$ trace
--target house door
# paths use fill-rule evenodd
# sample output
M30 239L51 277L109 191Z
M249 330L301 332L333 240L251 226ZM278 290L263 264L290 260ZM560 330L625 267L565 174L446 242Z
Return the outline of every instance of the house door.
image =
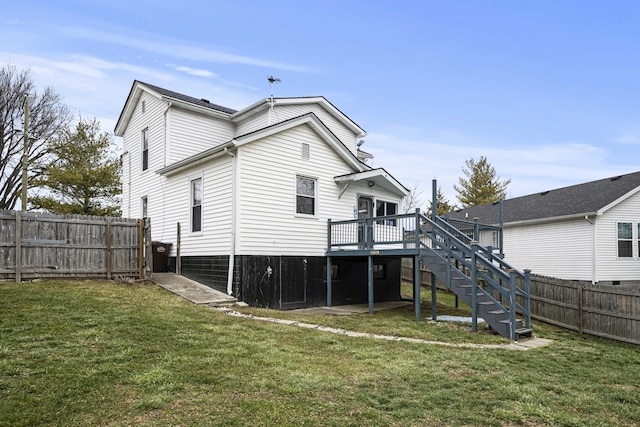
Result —
M307 306L308 265L308 258L294 257L281 257L279 274L280 282L280 309L291 309Z
M366 197L360 196L358 199L358 219L363 219L358 224L358 240L360 249L365 249L373 240L373 231L371 222L368 225L364 218L373 218L373 199L370 197Z
M367 218L371 218L373 215L373 199L370 197L366 197L360 196L358 199L358 219Z

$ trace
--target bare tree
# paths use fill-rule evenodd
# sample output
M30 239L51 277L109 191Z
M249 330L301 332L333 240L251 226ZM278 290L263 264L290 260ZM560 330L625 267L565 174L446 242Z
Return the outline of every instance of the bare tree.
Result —
M402 206L402 213L408 213L418 207L422 202L421 198L422 192L418 189L418 185L417 183L409 190L409 194L403 199Z
M0 209L13 209L20 195L21 187L22 156L24 148L24 127L25 98L29 96L29 145L28 156L29 166L28 175L30 180L41 175L43 170L34 166L37 162L41 162L50 152L50 143L52 139L71 119L71 115L67 107L62 104L60 95L54 92L52 88L48 87L40 95L37 91L29 70L19 70L15 67L10 65L0 68Z

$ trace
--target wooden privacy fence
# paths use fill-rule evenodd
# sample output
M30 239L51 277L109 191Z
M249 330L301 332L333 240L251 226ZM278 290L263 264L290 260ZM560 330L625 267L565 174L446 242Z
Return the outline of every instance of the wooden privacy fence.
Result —
M144 220L74 215L58 215L0 210L0 279L20 281L38 278L64 278L97 277L110 279L115 276L122 276L144 278L145 258L145 234L149 232Z
M532 318L579 332L640 345L640 289L606 285L593 285L589 283L571 281L554 278L531 275L531 314ZM413 281L412 260L403 258L402 279L406 281ZM421 285L431 287L430 271L421 268ZM438 283L438 289L447 289L444 285Z
M586 284L540 276L531 276L531 307L532 317L549 323L580 332L640 345L640 289L624 288L618 286Z

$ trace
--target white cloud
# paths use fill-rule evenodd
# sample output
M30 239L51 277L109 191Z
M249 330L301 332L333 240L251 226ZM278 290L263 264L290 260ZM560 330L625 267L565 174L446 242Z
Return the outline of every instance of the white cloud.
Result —
M215 63L231 63L275 69L300 72L308 72L309 70L301 66L256 58L248 56L238 55L195 46L191 43L184 42L179 40L169 40L158 35L145 33L133 34L129 28L127 36L120 35L119 31L112 31L108 32L95 29L76 27L65 27L57 29L65 36L74 39L91 40L110 44L119 45L152 53L165 55L171 57Z
M424 207L431 198L431 181L435 178L450 202L456 202L456 195L453 185L458 184L459 178L464 176L462 170L467 159L479 159L481 155L486 157L501 179L511 179L507 192L508 197L515 197L603 178L637 170L637 166L630 165L619 167L605 163L605 159L609 153L604 148L575 142L566 142L552 143L525 148L521 146L496 148L459 133L448 131L439 133L420 140L413 134L406 138L401 134L370 133L367 138L367 144L364 148L375 156L373 167L383 167L406 186L411 187L417 183L422 193Z
M178 66L174 64L168 64L167 66L177 71L186 73L187 74L195 76L209 78L213 78L218 77L218 75L210 71L202 69L195 69L185 66Z

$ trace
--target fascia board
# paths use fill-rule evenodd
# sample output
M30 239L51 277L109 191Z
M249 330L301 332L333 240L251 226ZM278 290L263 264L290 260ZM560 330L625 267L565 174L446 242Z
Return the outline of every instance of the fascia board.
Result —
M596 212L588 212L552 217L542 218L527 220L508 222L504 222L504 228L508 228L522 226L542 224L547 223L560 222L568 220L577 219L588 217L597 216L601 215L600 211Z
M338 183L345 182L352 182L357 181L372 180L377 178L381 178L390 183L393 188L397 190L398 194L406 197L410 191L405 187L384 169L382 168L379 168L370 170L351 174L334 177L334 181Z
M202 152L160 169L156 171L157 174L166 176L170 176L208 161L226 154L225 149L233 148L234 146L233 140Z
M636 187L636 188L628 192L619 198L600 209L598 211L599 214L602 214L634 195L640 191L640 187Z

